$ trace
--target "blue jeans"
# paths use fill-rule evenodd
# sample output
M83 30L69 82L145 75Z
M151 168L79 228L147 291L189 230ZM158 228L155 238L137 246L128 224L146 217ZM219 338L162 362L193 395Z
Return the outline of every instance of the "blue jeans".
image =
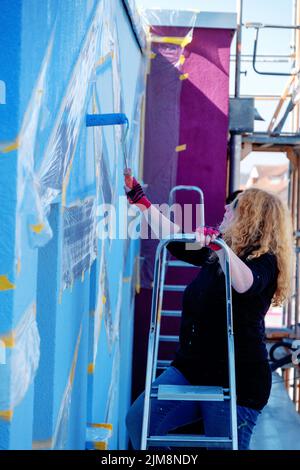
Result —
M219 436L217 437L229 436L230 409L228 401L218 402L197 402L187 401L159 400L156 398L151 398L151 405L150 435L163 435L176 428L203 419L205 434L207 436ZM132 445L135 450L140 449L143 417L144 401L144 391L134 402L127 413L126 420L126 426ZM250 439L260 411L245 407L237 406L238 442L238 446L239 450L245 450L249 449ZM191 385L180 371L171 365L154 381L153 385L164 384Z

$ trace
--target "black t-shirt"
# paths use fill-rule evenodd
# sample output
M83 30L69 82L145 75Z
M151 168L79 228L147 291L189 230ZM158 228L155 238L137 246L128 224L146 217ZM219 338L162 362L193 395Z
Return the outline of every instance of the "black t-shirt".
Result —
M180 344L172 365L179 369L193 385L222 385L228 388L227 331L226 323L225 284L225 277L216 254L211 258L211 250L206 247L199 250L185 250L185 243L175 242L170 242L167 248L176 258L201 267L197 276L186 288L183 295L183 305L180 332ZM271 373L267 359L267 352L265 344L265 329L264 318L270 306L272 298L276 290L278 270L276 256L270 253L266 253L257 258L248 261L245 256L241 258L251 270L253 275L253 284L246 292L241 294L232 289L233 320L235 349L237 397L237 404L260 410L264 407L268 400L271 387Z

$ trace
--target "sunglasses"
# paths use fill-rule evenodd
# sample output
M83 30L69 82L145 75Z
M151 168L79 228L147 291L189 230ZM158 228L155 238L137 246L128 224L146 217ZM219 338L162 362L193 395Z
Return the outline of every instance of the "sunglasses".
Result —
M238 198L237 198L233 201L232 206L232 208L235 210L238 204Z

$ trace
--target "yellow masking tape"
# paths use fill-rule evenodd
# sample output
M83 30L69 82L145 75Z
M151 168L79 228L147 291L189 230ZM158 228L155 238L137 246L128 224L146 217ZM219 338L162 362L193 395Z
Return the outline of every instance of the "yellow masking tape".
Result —
M104 441L100 441L98 442L93 442L94 449L99 450L107 450L108 448L108 446L106 442Z
M175 152L178 152L185 151L187 147L187 146L188 145L185 144L177 146L175 150L177 151Z
M5 421L11 421L13 417L13 410L8 410L4 411L0 411L0 419L3 419Z
M51 438L49 438L51 439L38 441L38 440L32 442L32 450L49 450L52 448L53 444L53 439Z
M94 365L95 364L92 363L88 364L88 372L89 374L93 374L94 372Z
M187 73L180 75L179 78L181 81L186 79L190 76L188 75L190 74Z
M6 275L0 275L0 291L2 291L11 290L16 288L15 284L11 283Z
M182 54L181 53L179 60L179 64L182 65L184 64L185 60L185 56Z
M4 343L6 348L13 348L15 345L15 338L14 334L10 334L12 335L2 336L0 336L1 341Z
M89 423L88 426L91 427L98 428L102 428L111 430L113 429L113 425L110 423Z
M165 37L157 36L153 35L152 37L151 35L151 41L155 43L167 43L177 45L182 47L183 48L187 45L192 42L192 37L188 36L182 37Z
M18 149L20 145L19 139L16 140L16 141L6 147L2 150L2 153L8 153Z
M111 51L104 56L100 57L98 61L96 62L95 67L96 68L102 65L106 62L107 59L111 57L113 60L114 54L114 53L115 52Z
M21 270L21 261L20 256L17 261L17 274L20 274Z
M43 223L39 223L41 224L30 225L32 231L38 234L41 233L44 228L44 224Z
M106 296L104 295L102 295L102 303L105 304L106 302Z
M155 58L157 54L152 52L150 54L150 59L155 59Z

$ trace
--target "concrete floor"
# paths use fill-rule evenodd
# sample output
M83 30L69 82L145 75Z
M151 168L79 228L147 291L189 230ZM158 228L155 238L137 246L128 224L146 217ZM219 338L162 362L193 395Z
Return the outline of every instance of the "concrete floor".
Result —
M268 404L264 409L258 421L252 437L251 446L251 450L300 450L300 414L297 413L293 404L289 398L281 378L277 373L273 373L273 382L271 396Z

